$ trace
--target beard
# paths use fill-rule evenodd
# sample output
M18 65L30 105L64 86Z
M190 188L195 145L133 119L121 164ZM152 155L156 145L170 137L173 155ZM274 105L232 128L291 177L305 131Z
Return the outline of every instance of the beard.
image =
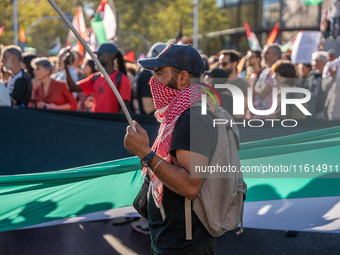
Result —
M165 85L173 89L178 89L178 84L177 79L179 72L173 71L172 69L171 74L171 78L167 85Z
M177 84L178 86L176 77L172 76L170 81L168 82L167 86L173 89L177 89Z

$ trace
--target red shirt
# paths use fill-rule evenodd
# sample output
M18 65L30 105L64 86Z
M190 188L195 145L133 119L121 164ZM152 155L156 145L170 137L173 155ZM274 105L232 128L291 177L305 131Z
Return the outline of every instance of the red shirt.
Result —
M119 113L120 108L118 100L115 95L113 91L105 79L104 76L100 75L93 84L93 78L95 74L93 74L88 77L78 82L79 85L85 94L86 95L94 94L94 103L92 108L92 112L96 112ZM130 82L128 78L125 74L122 74L120 83L119 88L119 92L121 96L124 101L131 101L131 86ZM119 71L115 71L115 72L109 75L109 76L117 88L116 77Z
M72 94L68 89L66 83L66 82L61 81L57 81L53 79L51 79L51 81L50 85L48 89L47 95L44 94L43 85L39 86L34 89L34 98L36 103L41 101L46 103L48 104L53 103L57 105L62 105L68 103L72 106L71 107L72 111L77 109L77 102L73 95Z

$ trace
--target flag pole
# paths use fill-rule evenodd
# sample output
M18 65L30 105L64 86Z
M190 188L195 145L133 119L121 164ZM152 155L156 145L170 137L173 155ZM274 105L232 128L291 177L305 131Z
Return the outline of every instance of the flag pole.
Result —
M193 13L193 47L197 49L198 51L198 20L199 10L198 6L199 4L199 0L194 0Z
M72 31L77 38L94 61L101 72L110 86L117 98L122 109L130 125L133 129L135 131L137 130L136 129L131 117L125 104L118 91L116 87L103 67L85 41L67 18L63 12L61 10L55 3L53 0L47 0L59 15Z
M17 4L17 0L14 0L13 3L13 25L14 41L14 45L18 45L18 19Z

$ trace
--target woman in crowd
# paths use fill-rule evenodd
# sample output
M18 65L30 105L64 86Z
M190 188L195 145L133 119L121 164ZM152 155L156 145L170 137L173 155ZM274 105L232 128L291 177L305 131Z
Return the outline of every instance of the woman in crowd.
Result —
M34 68L34 72L35 78L41 82L41 85L34 89L34 106L37 108L41 108L57 110L77 110L77 102L73 95L69 91L65 82L55 80L50 77L52 73L53 69L51 62L46 58L37 58L32 61L32 67Z
M82 65L82 71L85 77L86 78L90 76L92 74L97 72L96 68L95 67L95 62L91 59L85 59ZM84 99L84 104L83 111L90 112L93 106L94 101L94 97L93 94L86 96L83 93Z
M296 87L297 77L295 68L293 64L286 60L280 60L273 65L271 70L273 74L272 78L274 78L278 87L278 108L274 113L274 117L278 118L297 119L305 119L306 117L295 105L287 104L286 107L286 115L281 115L281 89L285 87ZM300 93L288 93L286 97L288 99L298 98L302 98L304 96ZM304 105L306 108L308 106Z
M91 59L85 59L82 65L82 70L85 77L85 78L98 71L96 69L95 66L95 62Z
M37 56L36 53L27 52L22 54L23 55L23 59L24 67L27 71L33 80L34 76L33 69L31 65L32 60L33 60L38 57Z

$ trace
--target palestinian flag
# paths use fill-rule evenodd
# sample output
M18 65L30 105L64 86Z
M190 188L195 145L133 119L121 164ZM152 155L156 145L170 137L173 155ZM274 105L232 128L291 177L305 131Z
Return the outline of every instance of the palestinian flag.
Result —
M72 24L84 40L85 40L87 36L86 31L85 21L81 6L80 8L79 6L73 19ZM73 50L80 52L84 57L84 49L82 45L78 40L71 30L70 30L68 34L66 42L66 46L71 46Z
M88 45L92 51L95 51L96 47L97 49L98 44L95 33L94 32L91 26L90 26L88 27L87 28L87 36L86 41Z
M244 177L248 187L245 203L244 222L244 227L281 230L314 231L340 233L340 171L339 167L340 139L340 126L277 138L245 143L241 144L239 154ZM140 169L140 159L136 157L122 159L57 171L25 174L7 175L0 176L1 193L0 222L0 231L5 231L28 227L38 227L91 220L106 219L122 216L135 217L136 212L131 205L143 181ZM79 123L58 118L65 125L85 124L82 119ZM57 124L48 115L48 120L53 126Z
M20 40L19 44L20 48L24 51L22 52L35 52L35 49L28 46L26 39L24 30L22 29L20 29L19 34Z
M297 36L297 33L295 36L286 41L281 44L282 46L281 45L281 50L283 53L287 52L291 52L293 48L295 40L296 40ZM302 32L301 30L300 32Z
M255 33L252 32L248 23L246 22L245 21L244 25L246 29L247 38L248 40L249 46L252 51L261 51L262 49L255 34Z
M94 16L94 17L91 21L91 26L96 36L99 45L105 42L113 40L116 36L116 35L118 24L117 16L113 10L112 7L113 5L114 10L116 9L114 5L113 0L110 1L106 0L101 0L101 3L98 8Z
M271 44L274 43L277 37L278 33L280 29L280 24L281 23L277 22L274 27L270 34L269 35L267 39L267 44Z

